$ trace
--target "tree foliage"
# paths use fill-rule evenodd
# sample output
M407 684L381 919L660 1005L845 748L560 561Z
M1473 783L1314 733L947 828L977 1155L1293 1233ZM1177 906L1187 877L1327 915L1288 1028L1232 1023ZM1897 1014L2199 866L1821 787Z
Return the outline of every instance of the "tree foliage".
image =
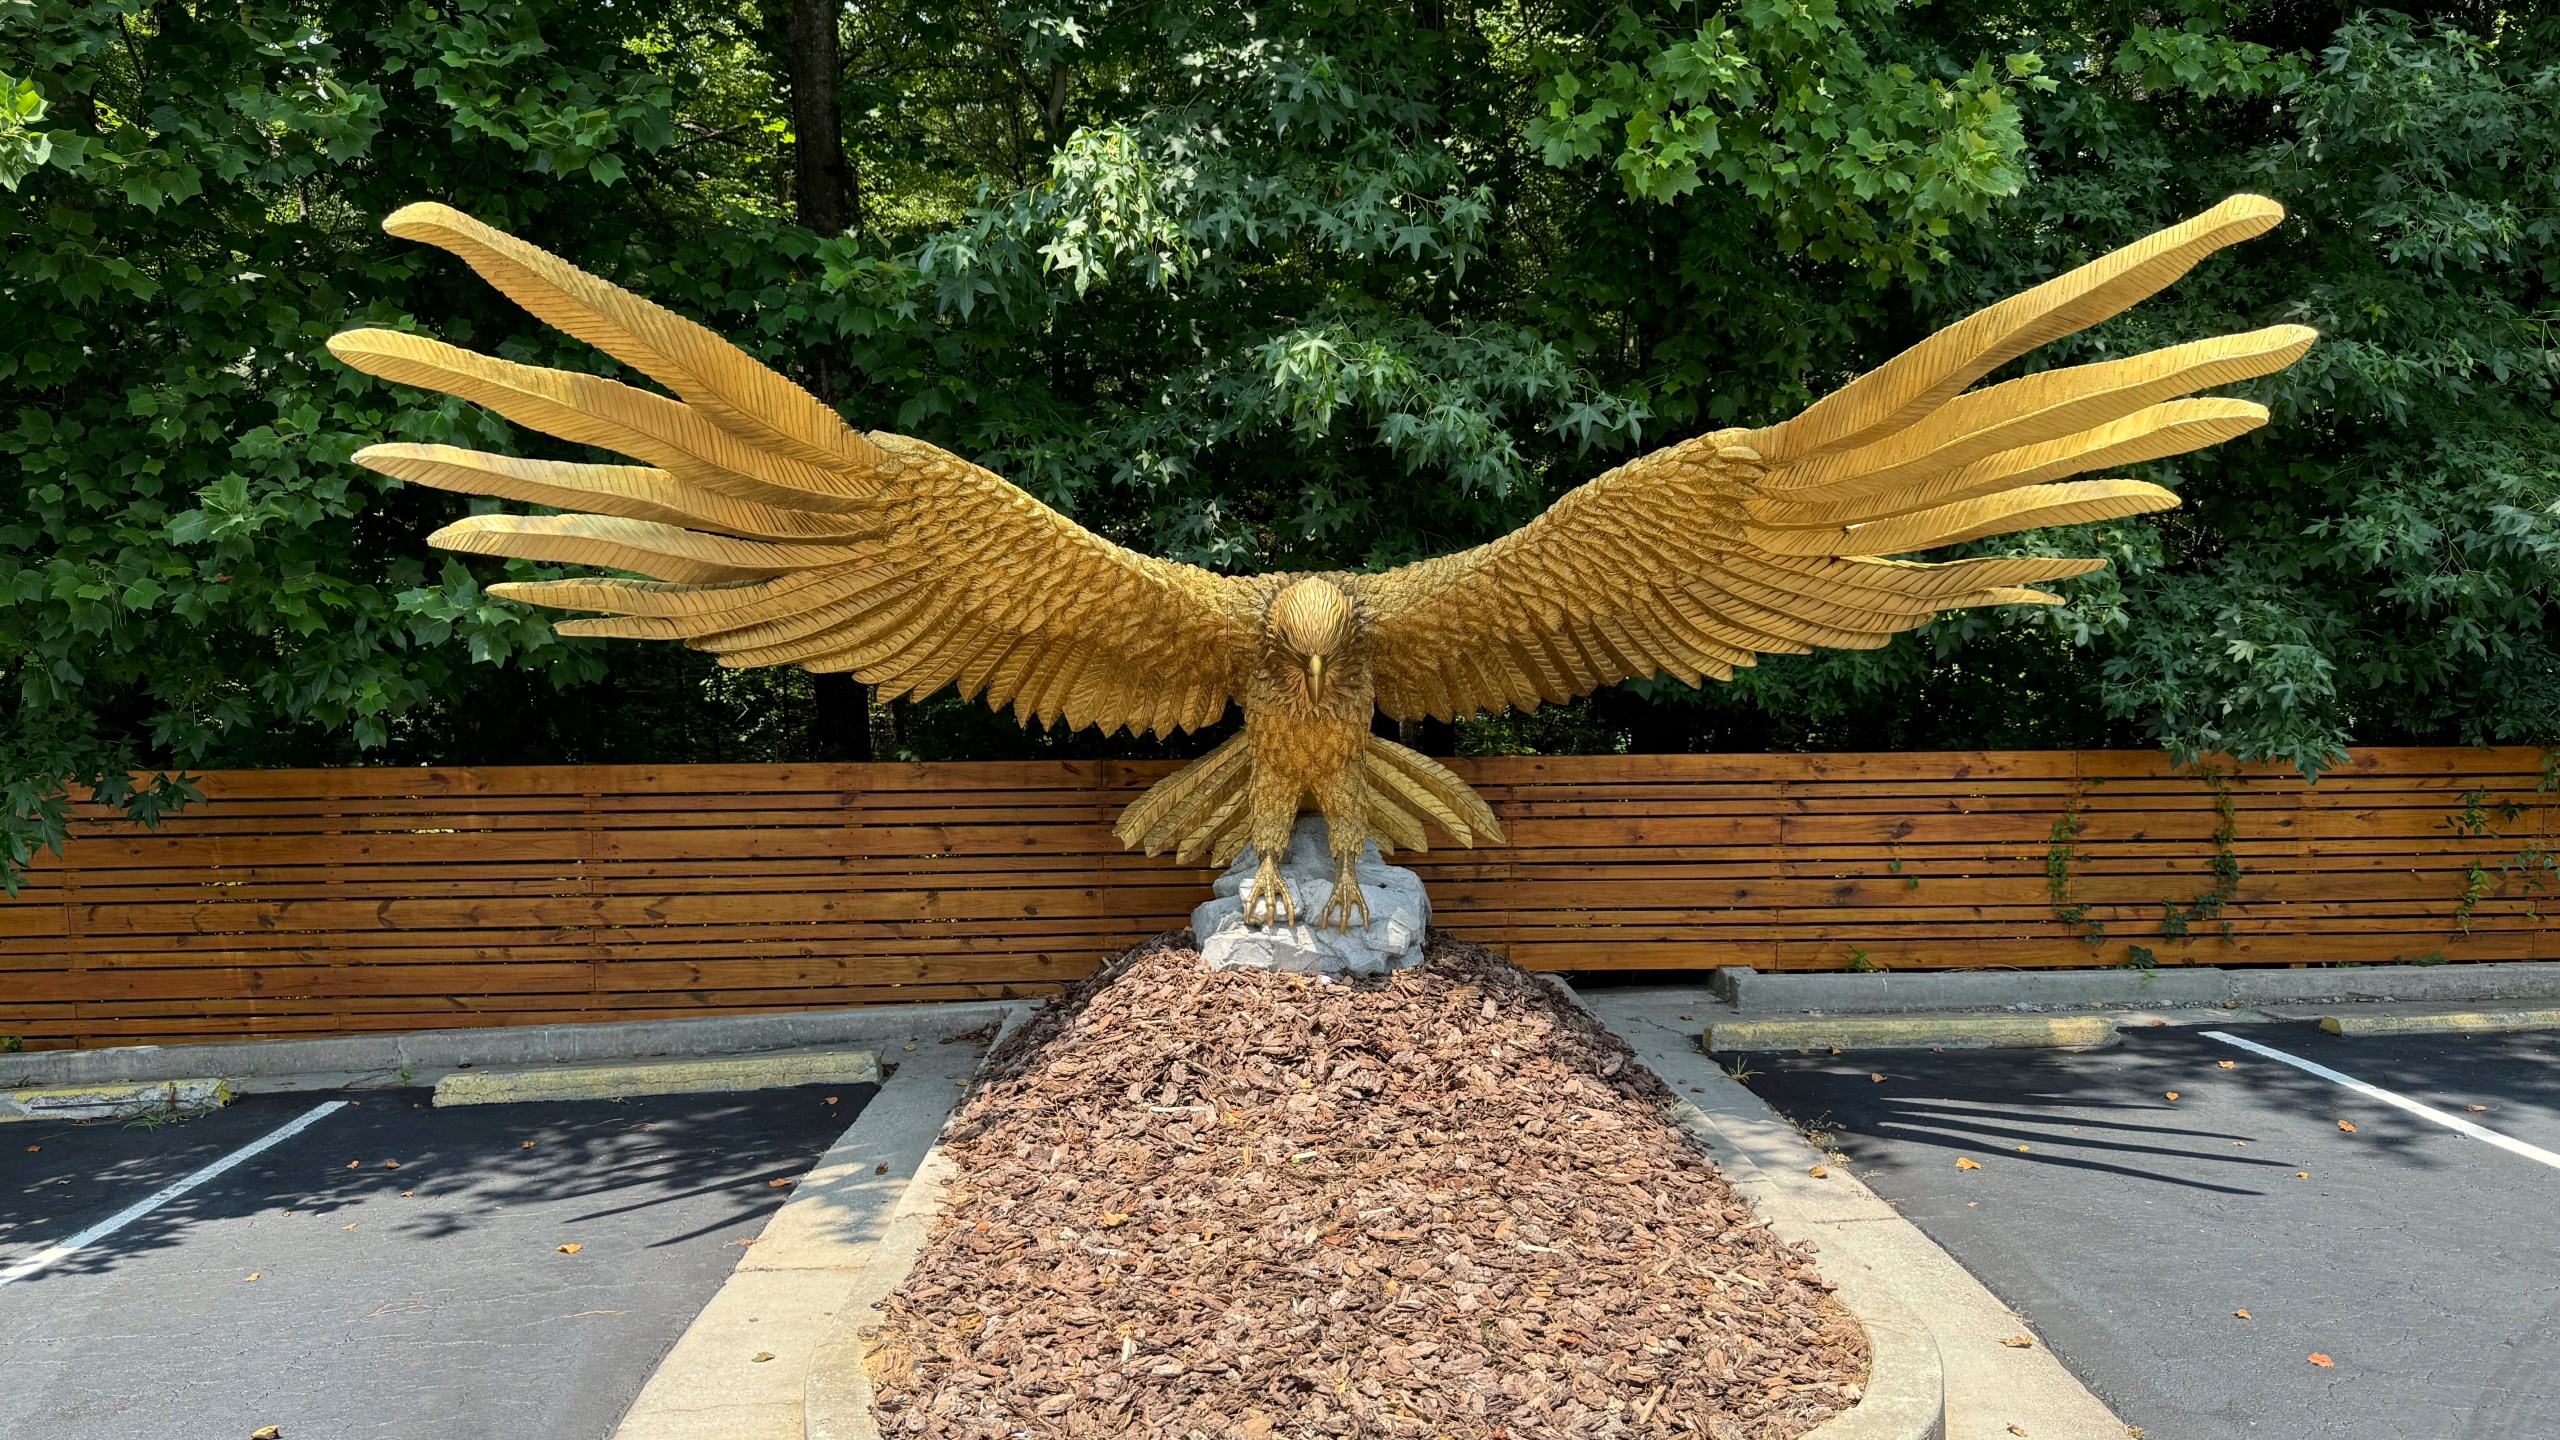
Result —
M785 7L656 0L600 6L521 0L0 0L0 466L2 853L11 866L58 836L66 785L94 784L144 818L184 798L183 768L230 764L795 757L819 742L805 676L723 673L666 647L567 640L483 591L502 572L427 552L420 537L465 504L348 466L354 448L388 438L567 453L441 397L373 383L333 364L320 342L354 323L414 327L517 358L611 371L611 363L531 324L446 258L383 238L378 218L410 199L443 198L704 320L829 394L856 424L916 433L979 459L1116 539L1223 569L1387 564L1491 537L1643 446L1785 415L1937 325L2244 188L2276 195L2294 218L2151 304L2021 364L2070 363L2232 328L2299 320L2327 336L2302 365L2251 388L2277 422L2250 439L2142 470L2188 497L2184 511L2030 541L2114 558L2056 610L1955 614L1881 651L1776 660L1708 692L1642 681L1564 709L1466 726L1470 748L1747 748L2152 743L2322 766L2347 742L2559 741L2560 411L2550 330L2560 211L2560 26L2525 9L2454 5L2421 16L2286 0L1829 0L1237 5L1201 0L847 7L840 15L852 226L823 236L795 224ZM997 755L1135 741L1027 735L944 698L883 718L904 753Z

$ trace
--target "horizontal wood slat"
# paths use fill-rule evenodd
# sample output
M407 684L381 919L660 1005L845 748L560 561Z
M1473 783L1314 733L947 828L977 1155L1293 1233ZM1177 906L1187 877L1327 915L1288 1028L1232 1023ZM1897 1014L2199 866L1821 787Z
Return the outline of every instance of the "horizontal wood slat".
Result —
M0 907L0 1032L46 1048L1052 994L1117 949L1184 922L1209 874L1120 851L1109 823L1169 763L519 767L223 772L198 777L206 800L147 832L83 807L67 855L43 859ZM1511 845L1416 856L1442 926L1539 968L1580 970L2036 967L2123 963L2139 946L2163 965L2558 959L2545 847L2557 844L2542 752L2528 749L2365 750L2312 786L2273 766L2181 773L2152 751L1499 758L1458 763L1503 816ZM2217 852L2238 876L2217 887Z

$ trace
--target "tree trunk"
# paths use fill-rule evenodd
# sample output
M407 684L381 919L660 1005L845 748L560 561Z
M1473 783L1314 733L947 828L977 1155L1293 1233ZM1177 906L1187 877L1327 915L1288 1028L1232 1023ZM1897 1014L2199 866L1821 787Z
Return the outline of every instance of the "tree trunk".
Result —
M794 136L794 196L798 222L824 236L840 235L855 223L855 181L844 152L839 97L842 68L838 10L835 0L790 0L788 27L791 105Z
M872 744L869 688L846 673L813 674L814 714L812 760L832 762L863 762L875 759Z
M837 0L789 0L788 40L794 149L793 194L797 221L823 236L840 235L856 221L855 180L843 148L839 96L842 68ZM865 762L873 758L869 689L848 673L814 674L816 760ZM836 389L830 356L813 356L811 380L821 399L833 403Z
M1401 742L1427 756L1444 759L1455 756L1457 747L1456 731L1452 722L1428 718L1406 722Z

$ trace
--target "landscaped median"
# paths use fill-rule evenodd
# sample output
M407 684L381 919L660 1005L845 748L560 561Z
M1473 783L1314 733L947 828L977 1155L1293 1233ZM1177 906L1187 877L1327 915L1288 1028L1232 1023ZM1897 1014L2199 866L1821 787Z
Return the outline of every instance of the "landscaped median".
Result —
M810 1435L972 1435L1024 1428L1091 1436L1405 1433L1459 1437L1625 1430L1769 1440L1832 1432L1907 1440L1936 1433L1933 1415L1863 1415L1872 1333L1835 1300L1809 1252L1776 1239L1672 1121L1669 1093L1605 1030L1550 989L1484 951L1440 942L1429 965L1374 982L1202 968L1190 952L1160 945L1135 952L1023 1031L949 1128L938 1161L947 1180L914 1261L860 1346L865 1385L811 1378ZM844 1414L849 1387L878 1406Z

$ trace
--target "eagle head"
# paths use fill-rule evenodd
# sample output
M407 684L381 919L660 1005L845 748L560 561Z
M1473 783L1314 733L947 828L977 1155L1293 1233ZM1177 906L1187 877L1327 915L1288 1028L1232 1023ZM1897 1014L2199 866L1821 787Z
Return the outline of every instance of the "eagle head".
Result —
M1311 706L1322 701L1327 681L1327 664L1350 646L1354 633L1354 608L1350 597L1337 585L1320 577L1295 580L1275 595L1269 611L1268 633L1281 656L1303 669L1302 698Z

